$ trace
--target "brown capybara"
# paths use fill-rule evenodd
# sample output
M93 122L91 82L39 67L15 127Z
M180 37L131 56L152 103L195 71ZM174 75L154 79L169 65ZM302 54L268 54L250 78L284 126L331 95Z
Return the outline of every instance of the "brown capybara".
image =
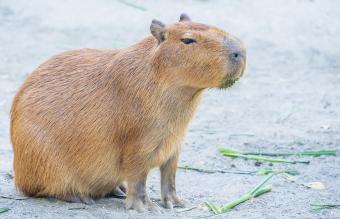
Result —
M245 49L238 39L218 28L202 24L192 22L187 15L182 14L178 23L167 26L156 20L152 21L150 28L152 35L133 45L123 49L81 49L62 53L53 57L38 67L27 79L15 96L11 112L11 136L14 152L15 183L18 190L28 196L37 197L52 197L68 201L80 201L86 203L93 203L95 198L99 198L109 194L121 195L127 191L126 207L141 211L158 208L155 204L149 200L146 191L146 179L151 168L160 167L161 177L161 197L164 207L183 206L183 201L176 196L175 181L176 170L181 144L189 122L199 103L203 92L207 88L228 88L243 75L246 59Z

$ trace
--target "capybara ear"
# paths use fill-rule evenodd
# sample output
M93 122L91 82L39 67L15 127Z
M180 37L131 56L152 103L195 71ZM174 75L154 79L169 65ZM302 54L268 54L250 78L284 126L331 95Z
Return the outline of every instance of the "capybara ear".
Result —
M159 42L160 43L165 40L164 34L165 32L165 25L161 22L157 20L153 19L151 24L150 26L150 30L152 34Z
M184 13L183 12L180 16L180 21L179 19L180 22L187 21L191 21L190 17L186 14Z

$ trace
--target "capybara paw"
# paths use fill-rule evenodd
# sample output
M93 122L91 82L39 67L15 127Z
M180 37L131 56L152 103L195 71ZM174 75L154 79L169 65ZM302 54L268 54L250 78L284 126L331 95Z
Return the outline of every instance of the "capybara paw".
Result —
M80 197L81 202L87 205L91 205L96 203L94 200L94 199L87 197Z
M153 202L149 199L147 203L146 204L147 207L149 211L151 211L153 213L161 213L161 211L159 207L156 203Z
M66 197L61 199L65 200L64 201L72 203L83 203L87 205L91 205L96 203L95 202L92 198L88 197Z
M174 203L175 208L176 207L185 208L185 201L181 199L177 199Z
M163 207L167 209L172 209L173 207L172 201L167 199L168 200L163 200Z
M163 207L168 209L172 209L173 207L177 207L184 208L185 206L185 202L181 199L176 196L178 195L174 195L167 197L163 198L162 203L163 201Z
M133 209L139 212L144 212L147 210L148 210L154 213L159 213L161 212L159 206L155 203L153 202L148 198L144 200L142 199L138 199L130 200L126 202L126 208L129 209Z
M141 212L145 212L146 210L146 209L143 202L141 201L143 200L138 199L136 200L132 200L127 202L126 205L126 209L133 209L141 213Z

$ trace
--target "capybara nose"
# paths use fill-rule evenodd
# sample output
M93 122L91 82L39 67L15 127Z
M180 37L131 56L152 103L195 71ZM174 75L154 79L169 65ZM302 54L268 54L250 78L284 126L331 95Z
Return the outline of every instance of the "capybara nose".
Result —
M227 47L229 59L233 62L238 64L239 63L246 60L246 51L241 41L236 38L232 37L228 38L230 39L225 39L225 44Z

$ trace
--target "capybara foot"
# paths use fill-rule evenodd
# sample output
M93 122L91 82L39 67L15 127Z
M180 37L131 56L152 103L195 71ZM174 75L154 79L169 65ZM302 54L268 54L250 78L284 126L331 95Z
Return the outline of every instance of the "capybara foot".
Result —
M148 197L141 198L137 197L135 197L130 200L127 200L126 203L126 208L129 209L133 209L139 212L144 212L147 210L148 210L154 213L159 213L161 212L158 205L157 204L152 202Z
M164 208L171 209L174 207L178 207L183 208L185 207L185 203L182 199L178 198L178 197L174 191L173 193L167 194L163 199L162 197L162 201Z
M132 180L127 182L128 184L128 195L126 201L126 208L129 209L134 209L139 212L143 212L147 210L148 210L155 213L160 213L160 210L157 204L152 202L148 196L146 192L146 180L147 174L143 174L138 180Z
M88 205L91 205L96 203L94 200L94 199L87 197L80 197L81 202Z
M91 205L96 203L95 202L92 198L88 197L65 197L67 198L63 198L64 201L74 203L83 203L87 205Z

